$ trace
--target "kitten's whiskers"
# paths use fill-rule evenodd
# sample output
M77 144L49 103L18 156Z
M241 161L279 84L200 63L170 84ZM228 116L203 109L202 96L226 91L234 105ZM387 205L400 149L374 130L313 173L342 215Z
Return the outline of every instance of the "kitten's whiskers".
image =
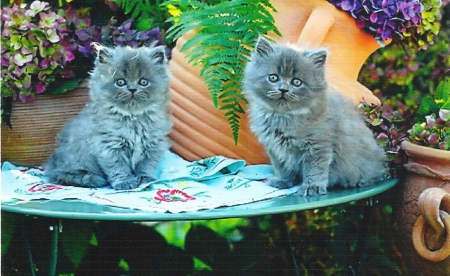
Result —
M111 69L113 68L109 68L108 71L111 75L110 79L113 79L116 73L117 73L117 69L113 70L115 71L111 73Z
M300 97L296 94L292 93L286 93L285 96L286 99L290 101L298 101Z
M144 101L150 98L148 94L142 91L138 91L140 92L135 93L135 98L139 100Z
M268 92L267 90L266 96L271 99L276 99L274 100L282 98L282 93L280 91L276 90L269 90Z
M135 53L137 54L129 60L131 60L136 59L139 55L139 53Z

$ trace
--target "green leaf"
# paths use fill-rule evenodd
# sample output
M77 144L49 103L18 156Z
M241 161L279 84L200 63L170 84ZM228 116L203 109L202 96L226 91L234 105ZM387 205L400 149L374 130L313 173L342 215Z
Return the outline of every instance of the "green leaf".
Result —
M91 243L93 233L96 226L96 222L91 221L77 220L63 220L63 230L60 236L62 247L66 255L74 265L76 268L80 264L86 254Z
M229 269L226 264L229 264L229 260L232 255L228 241L207 227L200 225L192 226L186 236L185 244L186 252L196 257L214 269Z
M1 217L2 215L2 219L1 223L2 227L1 234L1 255L4 256L7 252L11 241L14 235L16 228L18 218L16 214L6 212L2 212Z
M184 245L185 239L187 233L191 227L191 222L179 221L173 221L175 222L162 223L158 224L153 228L164 237L168 244L179 247L179 248L184 249Z
M132 0L134 1L126 0L111 0L110 2L116 3L123 9L125 14L130 15L130 16L136 24L137 30L142 31L149 30L156 26L162 27L166 19L166 12L161 8L160 1L140 0Z
M441 109L450 109L450 77L446 77L445 80L440 82L437 89L436 94L436 100L435 102L439 105Z
M427 96L424 96L420 105L417 111L419 117L418 119L422 121L423 121L425 116L439 112L440 107L430 95L425 95Z
M13 91L8 88L5 84L3 80L1 82L1 95L5 97L9 97L13 96Z
M66 79L62 82L57 82L59 83L54 82L48 86L47 90L49 94L58 95L64 94L71 90L75 89L84 79L85 78L74 78L72 79Z
M11 6L11 1L9 0L1 0L1 6L3 7L7 7Z

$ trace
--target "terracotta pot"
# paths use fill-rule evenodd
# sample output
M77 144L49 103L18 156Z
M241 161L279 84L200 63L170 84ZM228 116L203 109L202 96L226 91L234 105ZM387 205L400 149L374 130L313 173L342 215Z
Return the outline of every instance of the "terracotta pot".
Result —
M13 109L11 120L13 129L8 129L10 128L2 123L1 130L1 157L2 161L9 161L17 165L32 166L43 164L47 158L51 155L55 147L56 135L70 118L79 113L88 101L89 97L88 82L84 81L79 87L68 93L63 95L38 95L35 103L23 103L19 101L13 102Z
M369 102L378 103L379 99L374 96L371 91L357 82L358 73L368 56L380 47L373 37L362 32L356 25L355 21L346 13L338 10L331 4L325 1L301 0L290 1L282 0L271 0L278 12L274 14L276 24L283 35L282 42L295 43L301 47L305 46L310 48L327 47L330 53L328 63L328 81L334 87L352 98L356 104L360 102L363 97ZM263 148L249 130L247 119L244 115L241 121L241 129L238 146L234 144L230 128L222 111L215 110L206 87L199 74L199 68L190 66L179 50L186 41L187 35L177 41L170 64L173 75L172 87L172 108L174 128L170 135L174 151L189 161L214 155L223 155L228 157L245 159L249 163L269 163Z
M404 140L401 146L408 156L408 162L405 166L408 173L400 182L399 190L401 202L395 211L396 215L395 228L398 238L396 243L405 261L409 275L450 275L450 226L450 214L450 152L419 146Z

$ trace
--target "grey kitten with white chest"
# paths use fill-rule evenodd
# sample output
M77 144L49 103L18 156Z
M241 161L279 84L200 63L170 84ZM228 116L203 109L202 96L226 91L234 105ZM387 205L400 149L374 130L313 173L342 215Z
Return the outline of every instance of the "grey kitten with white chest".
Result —
M316 50L312 51L296 49L291 47L273 44L261 37L258 41L246 67L243 81L244 93L249 103L250 127L264 146L274 168L274 175L269 181L269 185L279 188L289 188L300 183L299 195L308 196L327 193L327 188L339 185L345 187L365 186L383 178L386 171L384 150L377 144L370 129L366 126L362 116L350 100L328 86L325 79L326 50Z
M113 48L96 45L98 55L95 62L95 67L91 73L89 86L90 92L90 101L78 116L68 122L63 130L59 135L57 148L46 164L46 172L50 181L55 183L69 185L94 188L110 185L116 190L131 189L154 180L153 176L165 150L169 148L167 136L172 126L169 116L169 85L170 75L164 46L151 48L145 47L138 48L122 47Z

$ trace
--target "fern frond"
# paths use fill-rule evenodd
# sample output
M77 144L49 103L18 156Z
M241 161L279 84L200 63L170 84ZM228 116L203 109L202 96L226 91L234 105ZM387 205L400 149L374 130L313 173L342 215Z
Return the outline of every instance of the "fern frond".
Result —
M224 112L232 131L235 143L238 144L241 114L245 113L243 106L246 100L241 91L241 84L245 66L254 44L259 35L273 32L281 36L279 31L274 24L274 19L270 11L275 11L269 0L258 1L252 0L233 0L221 2L215 5L200 4L193 0L183 0L197 6L186 11L177 17L177 21L168 31L168 38L175 40L187 32L193 30L197 32L182 46L181 51L185 53L186 57L191 64L201 66L200 74L209 90L214 106ZM176 5L180 2L174 0L167 2Z
M162 9L161 5L160 0L110 0L110 2L116 3L123 9L124 13L130 16L136 24L139 30L148 30L155 27L162 27L166 20L165 16L166 12Z

